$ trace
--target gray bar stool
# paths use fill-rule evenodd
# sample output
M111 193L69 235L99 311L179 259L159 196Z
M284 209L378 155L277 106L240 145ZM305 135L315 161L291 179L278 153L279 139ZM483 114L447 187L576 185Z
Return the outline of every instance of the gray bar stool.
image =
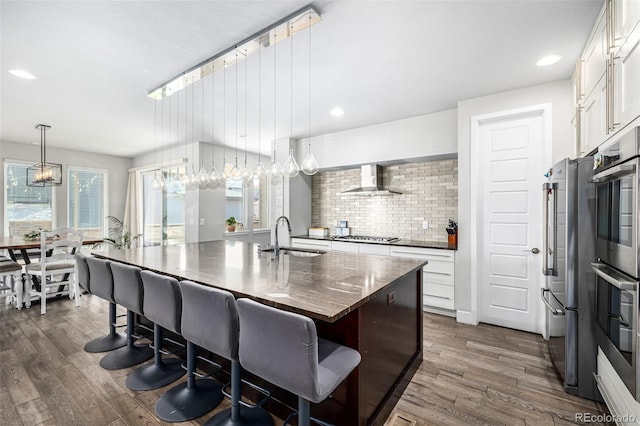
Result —
M85 352L95 353L111 351L124 346L127 344L127 336L122 333L116 332L116 305L113 296L113 290L114 286L112 273L106 261L92 257L86 256L79 252L74 255L78 266L78 274L81 287L83 280L86 284L86 289L92 294L109 302L109 334L95 339L87 343L84 347Z
M127 345L111 352L104 356L100 361L100 365L107 370L113 370L127 368L141 363L149 359L153 356L153 351L148 344L138 345L134 344L137 338L134 333L135 329L135 314L143 315L143 287L140 268L112 261L109 265L113 274L114 288L114 299L116 303L127 308Z
M317 337L315 323L310 318L264 305L242 297L237 302L240 324L239 357L242 365L246 370L298 396L298 426L310 426L310 402L317 403L326 399L360 362L360 354L355 350ZM295 413L286 419L285 425Z
M274 424L268 412L258 406L246 406L241 411L241 369L238 356L239 332L239 320L234 296L229 292L187 281L181 281L180 286L182 291L183 309L183 334L185 338L210 351L231 361L231 407L217 414L204 424L209 426L232 425L236 426L253 425L267 426Z
M176 280L167 276L144 270L141 274L144 291L144 297L143 306L145 317L154 323L154 362L145 365L131 372L124 382L129 389L138 391L156 389L167 385L177 380L185 374L185 370L181 367L182 361L176 358L162 359L163 328L178 334L181 332L182 301L180 289Z
M196 372L196 358L220 367L214 363L196 355L195 343L202 341L204 335L209 335L218 325L208 323L205 319L203 311L190 312L193 308L185 305L183 294L182 300L181 334L187 342L187 381L175 386L162 395L156 404L156 413L161 420L172 422L178 422L187 421L202 416L217 407L223 398L222 391L223 385L214 380L203 378L196 380L196 376L204 377ZM177 280L167 277L173 285L179 288ZM194 316L198 317L203 314L200 320L193 320ZM205 311L213 309L206 306Z

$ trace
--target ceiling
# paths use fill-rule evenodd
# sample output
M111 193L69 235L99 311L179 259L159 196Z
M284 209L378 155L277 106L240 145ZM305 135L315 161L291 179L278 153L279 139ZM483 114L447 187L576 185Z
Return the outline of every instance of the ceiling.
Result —
M52 125L46 139L49 146L131 157L171 144L195 140L244 146L253 151L269 152L269 142L275 138L319 135L454 108L457 101L569 77L604 0L420 1L315 1L323 20L311 28L311 64L308 57L309 35L307 30L275 45L275 77L274 72L274 47L270 47L215 76L159 103L146 95L149 90L307 4L303 1L0 1L0 141L28 143L40 141L36 123ZM537 67L534 62L548 54L562 55L561 61L546 68ZM6 72L10 69L24 69L38 77L34 80L23 80ZM338 105L346 112L337 118L328 112Z

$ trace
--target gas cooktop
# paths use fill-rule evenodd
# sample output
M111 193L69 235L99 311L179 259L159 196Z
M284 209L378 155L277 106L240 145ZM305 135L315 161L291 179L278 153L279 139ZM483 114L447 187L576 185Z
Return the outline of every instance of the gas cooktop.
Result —
M338 236L334 237L335 240L356 242L379 243L389 243L400 240L396 237L379 237L375 236L353 235L349 236Z

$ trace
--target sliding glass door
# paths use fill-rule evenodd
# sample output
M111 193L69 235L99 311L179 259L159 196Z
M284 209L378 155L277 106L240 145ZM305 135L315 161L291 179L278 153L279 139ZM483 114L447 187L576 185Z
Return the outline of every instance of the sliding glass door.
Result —
M185 242L185 187L176 177L176 173L154 170L142 172L143 200L143 222L144 242L145 246L180 244ZM154 189L152 185L154 178L163 175L166 185L161 189ZM180 173L186 172L183 167Z

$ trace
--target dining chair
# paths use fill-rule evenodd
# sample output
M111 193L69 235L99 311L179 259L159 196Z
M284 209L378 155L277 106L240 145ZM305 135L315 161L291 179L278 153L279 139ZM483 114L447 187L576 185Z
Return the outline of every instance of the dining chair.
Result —
M40 241L40 263L31 263L26 266L27 277L26 306L30 307L32 298L40 299L41 305L41 314L46 314L46 300L48 296L54 296L66 295L76 299L76 306L80 305L78 284L74 254L81 248L83 237L82 231L69 228L60 228L50 231L41 230Z

